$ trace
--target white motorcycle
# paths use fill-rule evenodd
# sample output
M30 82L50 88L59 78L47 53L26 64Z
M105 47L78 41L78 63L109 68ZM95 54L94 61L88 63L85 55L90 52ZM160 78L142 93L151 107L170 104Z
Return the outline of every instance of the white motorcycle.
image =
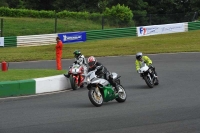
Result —
M92 104L97 107L101 106L104 103L102 102L107 102L113 100L114 98L117 102L122 103L120 102L125 102L127 96L125 90L121 84L120 83L120 76L117 75L119 74L112 72L113 79L116 83L118 87L118 94L115 89L106 79L98 77L97 76L95 73L97 70L96 68L94 71L90 71L86 76L84 81L87 85L88 91L89 89L88 96Z
M149 67L145 64L147 63L143 63L142 67L140 68L138 72L142 77L145 81L148 86L148 87L152 88L155 86L153 85L158 85L159 84L159 80L158 79L157 74L154 67Z

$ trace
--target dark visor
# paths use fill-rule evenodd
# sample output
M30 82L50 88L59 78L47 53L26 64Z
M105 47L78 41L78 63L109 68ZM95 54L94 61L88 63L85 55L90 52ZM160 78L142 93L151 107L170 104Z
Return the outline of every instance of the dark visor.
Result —
M91 68L92 67L95 65L95 61L91 61L93 62L89 62L88 64Z

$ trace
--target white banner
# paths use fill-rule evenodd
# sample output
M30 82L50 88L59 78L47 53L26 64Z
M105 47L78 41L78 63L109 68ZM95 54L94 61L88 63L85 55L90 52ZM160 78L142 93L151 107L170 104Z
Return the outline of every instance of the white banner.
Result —
M0 46L3 46L4 48L4 37L0 37Z
M175 24L171 24L159 25L145 26L141 27L137 27L137 35L140 36L147 36L161 34L175 33L179 32L183 32L187 31L185 29L185 24L183 23L177 23Z

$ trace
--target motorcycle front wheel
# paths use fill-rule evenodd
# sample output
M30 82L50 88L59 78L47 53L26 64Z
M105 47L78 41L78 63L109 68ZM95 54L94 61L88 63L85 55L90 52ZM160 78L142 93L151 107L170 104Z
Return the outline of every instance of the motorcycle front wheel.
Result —
M89 90L88 95L89 98L91 102L94 106L99 107L103 105L103 97L100 92L99 90L99 93L100 95L97 94L97 92L95 92L95 88L93 88Z
M118 92L118 96L115 100L120 103L123 102L125 102L127 97L126 92L122 85L118 85L118 89L122 91Z
M77 90L78 86L75 81L75 78L73 78L73 74L72 76L71 74L69 79L70 79L71 86L73 90Z

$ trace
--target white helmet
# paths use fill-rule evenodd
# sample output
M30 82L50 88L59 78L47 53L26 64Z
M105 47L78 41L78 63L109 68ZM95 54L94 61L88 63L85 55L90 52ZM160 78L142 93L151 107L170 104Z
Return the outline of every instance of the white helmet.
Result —
M142 52L138 52L136 55L136 59L139 60L141 59L143 55Z

